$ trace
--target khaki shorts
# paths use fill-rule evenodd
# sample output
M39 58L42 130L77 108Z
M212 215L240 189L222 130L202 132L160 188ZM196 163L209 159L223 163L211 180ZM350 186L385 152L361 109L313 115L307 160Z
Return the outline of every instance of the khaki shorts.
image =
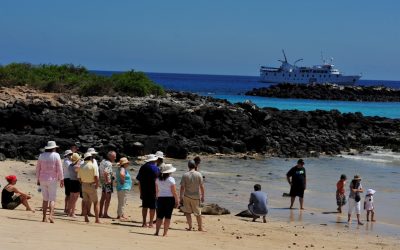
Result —
M91 183L82 183L82 190L83 200L86 202L94 203L98 202L98 196L97 191L95 187L95 184Z
M181 209L184 213L188 213L190 214L192 213L196 216L200 216L201 214L200 200L198 199L192 199L185 196L183 198L183 206Z

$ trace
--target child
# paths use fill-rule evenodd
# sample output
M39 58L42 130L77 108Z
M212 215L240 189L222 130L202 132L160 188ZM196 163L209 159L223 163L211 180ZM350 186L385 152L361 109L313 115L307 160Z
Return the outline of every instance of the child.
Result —
M337 183L336 199L338 208L337 207L337 212L342 213L342 205L343 207L346 203L345 188L344 189L346 182L347 178L346 175L342 174L340 177L340 179Z
M376 191L372 189L368 189L365 197L364 206L364 210L367 210L367 221L369 221L369 216L371 213L371 221L374 222L375 222L374 215L375 214L374 209L373 195L374 195Z

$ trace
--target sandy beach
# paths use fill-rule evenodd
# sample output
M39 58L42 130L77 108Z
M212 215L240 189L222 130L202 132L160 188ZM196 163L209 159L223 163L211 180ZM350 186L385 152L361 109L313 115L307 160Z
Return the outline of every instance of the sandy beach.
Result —
M185 218L179 211L175 210L172 219L171 230L166 238L153 236L155 229L141 227L141 211L136 185L128 200L127 213L130 217L130 222L120 222L115 219L102 219L102 224L98 225L93 222L85 223L82 217L72 219L67 217L63 214L64 198L64 190L59 187L56 208L56 224L41 223L40 205L42 200L41 194L37 192L34 175L35 169L35 161L23 162L7 160L0 163L1 184L4 188L5 182L4 177L9 174L15 174L18 178L17 187L26 192L30 192L34 196L30 202L36 213L26 212L22 205L13 211L0 209L1 224L0 233L2 240L1 249L8 249L115 249L130 249L135 246L147 249L163 249L167 248L182 249L203 249L207 248L218 249L286 249L290 248L299 249L311 248L318 249L398 249L399 238L372 234L366 234L354 227L350 229L333 227L322 224L312 224L299 221L290 223L274 218L268 217L268 223L253 223L247 218L240 218L232 215L216 216L204 216L206 232L189 232L185 230L186 225ZM116 195L114 194L110 208L110 215L115 216L117 205Z

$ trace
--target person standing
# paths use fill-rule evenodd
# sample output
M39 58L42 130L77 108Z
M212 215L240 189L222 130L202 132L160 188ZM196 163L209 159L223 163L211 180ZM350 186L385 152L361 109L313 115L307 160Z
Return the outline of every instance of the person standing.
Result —
M198 156L197 156L193 159L195 163L196 168L195 166L195 169L196 171L200 172L200 168L201 158Z
M156 164L159 169L160 171L161 169L161 165L163 164L164 160L164 153L161 151L157 151L155 154L158 159L157 158Z
M262 217L263 219L263 223L266 223L266 216L268 212L267 205L268 200L267 199L267 195L266 193L261 191L261 185L259 184L255 184L254 187L254 192L251 193L248 208L250 212L253 216L253 220L251 221L255 222L257 218Z
M142 201L142 216L143 218L142 227L147 227L147 213L149 209L149 223L148 227L153 227L153 222L155 214L156 202L156 192L155 181L159 174L159 169L156 164L158 158L155 154L151 154L146 156L145 164L141 166L141 167L136 178L139 182L140 197Z
M86 153L90 153L92 156L92 163L94 167L96 172L97 172L98 176L100 176L99 173L99 167L98 163L96 159L96 157L98 154L98 152L93 148L88 148ZM91 212L91 202L88 207L88 214L89 216L93 216L93 214ZM82 211L84 207L85 205L83 199L82 202Z
M66 150L64 153L63 168L64 182L65 196L65 200L64 213L68 214L69 209L68 208L69 201L70 195L70 178L68 168L71 163L71 157L73 153L71 150Z
M79 195L81 191L81 184L78 178L77 174L79 170L81 162L81 157L78 153L73 153L71 157L71 163L68 168L70 180L70 194L68 207L69 211L68 212L68 216L71 217L75 218L75 211L76 205Z
M369 218L370 213L371 215L371 220L373 222L375 222L376 221L374 215L375 217L375 212L374 199L373 197L376 192L376 191L372 189L368 189L365 197L364 204L364 210L368 211L367 212L366 217L367 221L370 221Z
M178 207L179 203L179 200L177 195L175 179L170 175L177 170L171 164L164 164L161 170L161 173L159 177L156 181L157 205L157 213L156 230L155 235L157 236L164 220L164 229L163 236L167 236L168 231L170 224L171 219L173 210L174 207Z
M111 198L113 191L113 183L114 177L113 170L112 168L116 158L116 152L114 151L110 151L107 155L107 159L104 159L100 164L99 169L100 181L102 188L102 193L100 201L100 211L99 216L105 218L111 218L108 214L108 209L110 204ZM104 212L103 210L104 207Z
M85 218L85 222L89 222L88 213L89 215L89 208L92 203L94 204L95 220L96 223L100 223L99 216L99 208L97 190L99 186L99 176L93 164L92 159L93 157L91 153L85 153L84 158L84 163L80 167L78 171L78 178L82 185L82 191L84 204L84 208L82 213Z
M350 184L349 204L348 217L348 223L350 223L353 210L354 209L355 209L358 223L358 225L363 225L363 224L360 220L361 206L360 202L361 200L361 195L359 194L363 192L363 188L361 184L361 178L359 175L355 175L353 179Z
M49 221L54 224L54 211L56 198L57 188L57 181L59 181L61 189L64 185L64 179L61 160L60 155L55 151L58 147L55 141L49 141L45 147L45 153L40 154L36 167L36 171L37 185L40 185L42 195L43 199L42 205L43 215L42 222L47 222L47 209L50 208Z
M128 218L125 216L124 211L125 206L126 206L128 194L132 187L132 182L130 174L128 168L130 162L129 161L126 157L122 157L118 163L119 167L116 174L117 180L117 192L118 200L117 219L119 219L122 221L126 221Z
M337 183L336 185L337 187L336 195L337 207L338 205L337 211L340 213L342 213L342 205L343 207L346 203L345 188L344 189L346 182L347 178L346 175L342 174L340 177L340 179Z
M189 171L184 174L181 179L180 188L180 200L183 205L181 209L184 213L186 217L188 225L189 226L187 230L192 230L192 221L191 214L193 213L196 217L197 222L198 226L198 231L205 231L202 224L201 209L200 205L204 200L205 195L205 191L202 174L198 172L195 169L196 166L194 161L190 160L188 163L188 167Z
M291 188L290 189L290 193L291 199L290 210L291 208L292 210L295 199L296 195L297 196L299 197L300 209L303 210L304 208L304 192L306 188L306 171L304 167L304 163L303 159L299 159L296 166L292 167L287 173L287 180Z

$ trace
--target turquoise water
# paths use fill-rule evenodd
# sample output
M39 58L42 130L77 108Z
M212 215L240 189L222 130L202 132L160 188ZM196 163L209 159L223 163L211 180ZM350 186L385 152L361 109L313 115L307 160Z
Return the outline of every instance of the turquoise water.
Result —
M337 101L312 100L306 99L287 99L264 97L259 97L239 95L214 95L210 94L208 95L217 98L225 99L233 103L243 102L247 100L251 100L255 104L260 107L272 107L284 110L291 110L295 109L305 111L312 111L317 109L324 110L329 110L336 109L343 113L353 112L361 112L365 116L378 116L392 118L400 118L400 102L359 102Z

